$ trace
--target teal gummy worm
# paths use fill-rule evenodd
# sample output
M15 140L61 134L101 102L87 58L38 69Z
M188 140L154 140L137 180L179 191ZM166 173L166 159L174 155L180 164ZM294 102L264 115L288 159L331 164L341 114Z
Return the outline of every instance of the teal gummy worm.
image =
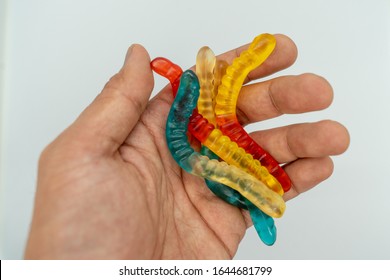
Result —
M205 179L207 185L210 190L216 195L225 201L235 206L248 210L250 214L253 224L259 236L263 243L269 246L273 245L275 243L277 235L277 230L275 226L274 219L259 209L237 191L229 187L217 182L211 180ZM207 156L211 159L218 159L218 156L214 154L211 150L204 146L202 146L201 150L201 154Z
M189 119L196 105L199 94L199 83L195 74L190 69L182 74L178 93L172 105L167 122L166 131L167 143L173 157L180 166L185 170L190 173L207 178L212 173L216 173L221 177L228 174L228 169L235 168L215 160L211 160L206 156L201 155L193 150L189 143L186 135ZM276 239L276 230L273 219L264 213L238 192L212 180L207 180L212 191L217 192L219 196L228 202L232 202L239 203L242 208L248 209L256 229L262 241L267 245L272 245ZM207 154L213 157L217 157L215 155ZM227 184L225 177L223 183ZM232 191L236 192L232 197ZM215 179L215 176L211 178Z

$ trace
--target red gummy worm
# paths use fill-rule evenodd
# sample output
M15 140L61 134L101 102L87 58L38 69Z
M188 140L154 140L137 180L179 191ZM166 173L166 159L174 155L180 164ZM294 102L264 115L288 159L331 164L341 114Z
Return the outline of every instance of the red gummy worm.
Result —
M177 65L165 58L161 57L157 57L151 61L152 70L169 80L172 87L172 92L174 97L176 96L177 92L180 82L180 78L183 72L180 66ZM198 112L195 108L190 118L190 121L188 126L188 130L196 139L202 143L206 140L208 136L215 127L211 124L204 118Z
M221 131L226 135L227 135L241 147L242 147L256 159L258 159L281 184L286 193L291 187L291 180L285 172L279 165L279 164L270 154L265 151L255 142L254 142L238 122L231 122L231 120L225 122L221 118L217 118ZM169 80L172 87L173 96L175 97L179 86L181 76L183 72L181 68L166 58L158 57L152 60L151 64L152 70ZM188 127L189 132L202 143L205 141L215 126L211 124L204 118L195 109L191 115Z
M177 65L165 58L161 57L158 57L151 61L151 66L153 71L166 78L169 80L172 87L173 95L175 97L179 86L180 80L180 78L183 72L180 66Z
M252 155L254 158L259 160L263 166L267 168L272 175L279 181L283 188L286 193L291 187L291 181L288 175L274 158L252 139L248 134L242 127L236 118L232 119L231 116L225 119L224 116L217 116L216 120L218 124L218 128L233 141L237 143L241 147L248 153Z

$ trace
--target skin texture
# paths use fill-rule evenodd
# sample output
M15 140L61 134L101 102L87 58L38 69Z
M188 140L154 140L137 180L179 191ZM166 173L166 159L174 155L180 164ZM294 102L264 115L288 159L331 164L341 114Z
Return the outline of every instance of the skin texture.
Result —
M228 259L233 257L250 223L248 213L226 203L213 195L201 178L183 172L170 155L165 140L165 122L173 99L170 86L166 87L155 97L149 101L153 85L153 76L150 66L150 57L141 45L133 45L129 50L123 67L107 84L96 98L67 129L45 148L40 157L36 197L32 223L24 257L31 259ZM329 156L343 153L349 145L349 134L342 124L327 120L316 123L306 123L253 133L252 137L273 154L278 161L288 163L285 168L293 183L292 189L283 197L287 200L315 186L330 176L333 170L333 163ZM244 87L238 101L239 118L242 125L278 116L284 113L300 113L323 109L329 106L333 97L332 89L327 80L312 74L283 77ZM295 44L287 36L277 35L277 47L268 60L259 68L250 73L249 79L254 80L290 66L296 60L297 50ZM231 62L246 46L224 53L221 58ZM263 102L265 110L253 110L254 102Z

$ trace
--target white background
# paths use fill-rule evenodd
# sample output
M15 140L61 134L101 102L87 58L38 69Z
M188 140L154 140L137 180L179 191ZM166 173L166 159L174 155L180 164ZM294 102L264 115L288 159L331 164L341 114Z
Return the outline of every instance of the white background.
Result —
M131 0L102 1L48 0L0 0L0 99L1 103L0 180L0 257L8 259L22 258L32 211L36 177L37 161L41 150L78 116L80 112L94 99L106 82L121 66L127 47L133 43L142 43L153 57L164 56L187 68L194 64L197 50L204 45L210 46L217 54L251 41L259 33L283 33L291 37L298 46L299 54L296 64L278 75L314 72L327 78L335 90L334 104L325 111L300 115L291 115L253 125L249 129L261 129L300 122L334 119L344 124L351 133L351 146L345 154L334 158L335 166L334 175L315 189L287 203L287 209L283 218L277 220L278 238L275 246L267 247L260 242L253 228L249 229L236 255L236 259L390 259L390 186L389 182L390 134L390 81L390 1L381 0L317 1L308 0L282 1L249 0L223 1L200 0L194 1L167 0L163 1ZM155 93L167 83L164 79L156 77Z
M214 279L245 280L264 279L273 280L296 279L305 280L352 279L365 279L388 280L390 275L388 268L390 261L386 260L347 260L343 261L335 260L265 260L261 261L255 260L216 261L212 260L208 261L204 260L197 261L191 260L155 260L147 261L143 260L125 261L121 260L109 261L74 261L70 260L62 261L40 260L34 261L4 260L2 264L2 279L9 280L31 279L52 280L54 274L56 280L83 279L105 280L110 279L145 279L149 280L162 279ZM252 267L248 271L248 275L225 273L227 266L242 272L245 268ZM270 275L266 272L262 275L259 267L272 268ZM120 270L128 272L120 277ZM172 272L175 276L168 276L168 272ZM160 267L162 272L159 276L155 271L160 272ZM202 272L198 273L200 268Z

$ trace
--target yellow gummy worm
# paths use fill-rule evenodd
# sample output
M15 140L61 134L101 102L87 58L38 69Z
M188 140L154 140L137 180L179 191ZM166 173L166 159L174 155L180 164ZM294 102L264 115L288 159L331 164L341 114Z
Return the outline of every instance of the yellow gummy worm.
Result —
M229 137L222 134L222 132L218 129L213 129L209 135L203 143L207 147L227 163L233 165L254 176L260 180L265 184L271 189L281 195L283 195L284 192L281 185L275 177L271 175L267 169L263 165L262 167L258 160L254 159L252 155L247 153L243 148L238 147L237 143L231 141Z
M216 99L215 113L217 117L220 115L236 115L236 106L239 93L247 75L253 70L265 61L267 57L271 54L275 47L276 43L276 39L270 34L262 34L257 36L250 45L248 49L242 52L239 57L235 58L230 66L226 70L226 75L222 78L222 83L219 87Z
M216 160L211 160L206 156L202 156L191 147L186 134L190 122L190 117L196 105L199 94L199 82L194 72L188 70L183 73L181 79L177 94L169 112L166 125L166 136L167 144L172 156L181 167L188 172L226 185L238 191L256 206L272 217L280 217L283 213L285 209L285 204L283 198L271 190L263 183L238 168ZM204 123L208 124L207 119Z
M226 61L218 59L217 60L214 69L214 74L212 98L213 109L214 115L215 117L215 109L216 101L215 99L218 93L218 89L221 84L222 80L223 77L226 72L226 70L229 65Z
M254 159L252 155L248 153L242 148L239 147L235 142L231 141L229 137L222 134L221 130L214 128L210 132L205 138L199 139L203 145L207 147L228 164L233 165L254 176L265 184L271 189L282 196L284 192L278 180L273 177L263 165L262 167L258 160ZM211 50L205 47L200 50L201 55L198 54L196 68L198 77L204 77L199 79L203 81L203 87L206 83L207 85L203 92L203 97L200 103L198 99L198 111L209 116L203 118L208 121L202 122L198 122L199 118L193 119L190 123L189 129L193 135L199 135L199 133L206 130L203 126L210 122L208 118L214 118L214 113L212 110L212 104L211 100L212 96L212 82L213 78L211 70L213 63L205 63L203 57L212 54ZM200 85L202 88L202 84L200 81Z
M259 161L255 159L243 149L238 147L236 143L231 141L229 137L223 136L221 131L218 129L214 129L203 144L228 163L236 166L253 175L257 178L262 181L274 191L282 195L283 191L281 186L277 180L271 175L269 173L267 169L261 165ZM226 62L216 61L215 55L209 47L202 47L198 53L196 61L196 73L199 80L200 88L198 103L198 112L211 123L216 124L215 115L213 110L212 103L214 92L214 85L219 85L227 66Z
M282 216L286 207L285 203L282 197L271 190L262 182L257 180L257 179L234 166L230 166L225 162L220 162L216 160L211 160L207 157L203 156L198 153L194 153L189 156L188 161L192 168L191 173L229 186L238 191L251 202L265 213L275 218L278 218Z

